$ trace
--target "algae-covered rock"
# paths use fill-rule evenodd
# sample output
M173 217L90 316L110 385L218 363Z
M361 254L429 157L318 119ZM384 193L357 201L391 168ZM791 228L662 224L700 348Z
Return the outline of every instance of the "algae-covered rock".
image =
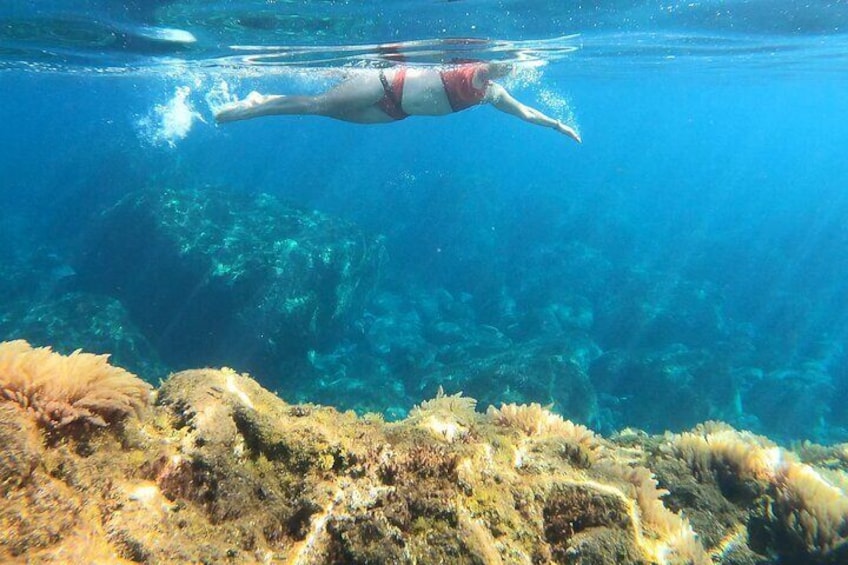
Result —
M37 435L36 425L34 421L18 417L18 408L10 403L0 403L0 437L3 447L0 453L0 497L4 497L11 491L17 489L29 480L35 468L43 455L43 448Z
M0 561L63 562L363 564L382 563L451 564L774 564L788 562L819 564L844 562L848 513L845 447L806 446L801 453L809 463L759 437L711 422L681 435L652 436L627 430L607 440L537 405L505 405L478 413L475 401L460 394L441 394L413 409L407 419L394 423L319 406L290 404L232 369L199 369L174 374L158 389L156 405L118 426L92 427L45 444L32 414L17 402L0 402L0 486L4 495L0 511Z
M721 357L703 349L692 349L680 343L660 350L643 351L609 350L592 362L589 372L592 384L602 398L615 400L604 407L612 413L612 419L620 426L625 423L656 433L669 429L682 429L719 414L729 414L733 401L733 380L728 367Z
M419 379L419 387L429 392L441 385L454 389L461 390L487 404L495 403L499 401L530 402L535 401L554 405L556 410L577 421L587 423L593 421L597 415L597 399L595 390L587 375L585 359L596 355L596 346L582 334L573 334L558 340L540 340L516 345L502 352L447 364L437 370L427 373Z
M100 216L86 236L74 262L82 287L119 298L130 312L134 321L156 344L166 361L183 366L195 363L236 363L253 368L293 350L301 351L321 344L359 312L377 280L385 249L380 238L366 236L350 224L315 212L287 207L272 196L227 193L211 190L157 190L130 194Z

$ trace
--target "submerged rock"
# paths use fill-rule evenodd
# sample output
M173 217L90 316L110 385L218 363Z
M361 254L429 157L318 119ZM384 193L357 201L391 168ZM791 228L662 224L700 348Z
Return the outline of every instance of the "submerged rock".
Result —
M81 347L89 351L109 351L113 361L152 382L168 372L149 340L135 326L126 309L117 299L108 296L79 292L64 292L34 301L22 300L9 303L0 315L0 340L24 338L35 344L51 344L59 351L69 353Z
M666 429L682 429L718 415L730 415L733 404L733 378L723 358L709 351L689 348L681 343L659 350L646 352L619 350L608 351L593 361L589 371L592 383L602 399L602 408L612 414L609 418L614 426L633 425L658 434Z
M294 565L395 563L576 564L644 564L781 563L838 564L848 559L848 446L801 445L796 454L765 439L712 421L684 433L652 437L629 429L607 439L536 404L505 404L480 413L473 398L442 393L414 408L407 419L389 425L376 416L359 417L327 407L288 404L247 376L226 368L182 371L162 383L151 406L146 384L100 357L79 352L67 357L12 341L0 348L0 561L50 563L258 563L285 562ZM67 414L70 409L83 416L66 425L44 415ZM62 384L45 377L61 370Z
M439 385L455 390L461 390L487 404L507 401L523 403L538 402L553 405L558 411L579 422L586 423L593 422L597 416L597 399L595 390L587 374L585 359L596 357L599 353L597 346L583 334L574 333L556 340L539 340L515 345L502 351L458 360L426 373L418 379L417 392L426 391L431 394Z
M1 561L142 563L197 562L321 564L416 563L530 564L535 563L602 564L843 563L848 555L848 456L845 446L804 446L796 455L762 438L711 421L683 434L652 437L629 429L607 440L539 406L509 404L480 413L473 398L441 393L411 410L409 418L393 424L320 406L288 404L246 376L227 368L183 371L172 376L158 390L155 404L115 424L51 429L14 394L0 399L0 557ZM15 382L16 362L0 366L0 384ZM133 383L131 375L120 374L121 384ZM105 400L109 381L99 380Z
M260 368L292 351L300 352L321 345L358 313L375 285L385 253L381 238L366 236L349 224L318 213L287 207L271 196L219 192L211 190L158 190L130 194L103 214L86 236L74 263L81 287L121 299L142 331L154 342L164 359L177 366L213 362Z
M808 363L798 369L788 369L764 372L758 380L750 379L742 396L745 409L755 416L770 433L775 436L791 438L803 437L805 432L813 430L824 436L828 427L824 423L830 415L831 408L827 400L834 398L835 388L833 378L827 368L815 363Z

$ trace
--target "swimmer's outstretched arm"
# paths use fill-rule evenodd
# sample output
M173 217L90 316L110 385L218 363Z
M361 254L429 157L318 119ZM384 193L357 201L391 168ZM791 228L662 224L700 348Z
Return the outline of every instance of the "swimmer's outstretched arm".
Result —
M486 101L499 110L519 118L533 124L552 128L570 137L579 143L583 143L580 135L572 128L559 121L552 118L535 109L520 102L511 96L505 88L496 83L490 83L486 96Z

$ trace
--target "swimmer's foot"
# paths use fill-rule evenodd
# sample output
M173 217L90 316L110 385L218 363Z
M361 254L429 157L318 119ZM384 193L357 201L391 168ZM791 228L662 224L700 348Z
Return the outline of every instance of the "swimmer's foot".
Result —
M215 115L216 122L223 123L248 119L261 115L261 106L266 101L267 97L253 91L243 100L239 101L223 106Z

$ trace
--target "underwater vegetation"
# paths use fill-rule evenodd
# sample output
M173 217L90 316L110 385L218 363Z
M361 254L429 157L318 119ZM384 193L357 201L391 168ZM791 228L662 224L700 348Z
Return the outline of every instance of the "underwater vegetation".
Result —
M162 362L156 349L151 342L138 328L122 303L116 299L105 295L60 289L31 302L25 298L7 303L5 311L0 314L0 332L4 337L25 334L28 340L39 343L51 343L56 350L73 352L82 341L86 349L110 352L110 358L134 373L141 375L162 375L168 372L167 366Z
M155 392L127 371L107 364L106 357L76 352L67 357L17 341L0 344L0 524L0 560L48 563L86 562L135 563L189 562L318 564L419 563L623 563L838 564L848 560L848 445L803 445L790 452L765 438L716 422L706 422L685 433L653 436L630 429L605 438L536 404L503 404L480 413L473 398L442 392L415 407L405 419L390 424L374 413L362 416L312 404L290 404L233 369L197 369L171 374Z
M86 233L72 261L78 289L119 299L135 323L154 344L164 360L173 366L190 366L201 363L237 362L248 367L271 365L293 352L302 352L327 342L361 311L376 282L385 251L379 237L368 237L352 225L314 211L289 207L271 196L226 194L212 190L159 190L131 193L101 214Z
M582 239L584 212L573 211L565 221L537 226L538 233L522 235L522 225L493 211L486 222L475 222L470 204L451 222L433 224L428 214L403 219L401 232L383 236L335 216L289 205L275 196L205 188L133 190L88 212L73 238L48 239L10 248L0 262L0 288L5 299L0 316L0 339L24 338L68 353L81 346L90 351L110 351L115 362L153 383L171 371L198 366L237 366L294 402L317 402L363 413L382 412L389 420L406 418L411 406L433 396L440 386L476 398L483 405L539 403L605 434L629 425L655 433L684 430L706 420L720 420L785 442L805 438L829 444L848 439L848 423L840 398L848 378L848 359L837 342L823 335L819 347L794 348L790 331L763 331L732 308L722 290L710 280L621 257L602 240ZM462 248L432 256L431 245L459 239ZM493 240L488 220L512 234L506 241ZM603 231L617 234L626 228L605 226Z
M16 403L33 416L40 425L55 432L73 425L90 425L103 427L121 422L131 415L139 412L147 403L151 386L123 369L108 364L108 355L94 355L78 350L67 356L57 354L47 347L33 348L24 340L0 343L0 371L2 375L0 397Z

